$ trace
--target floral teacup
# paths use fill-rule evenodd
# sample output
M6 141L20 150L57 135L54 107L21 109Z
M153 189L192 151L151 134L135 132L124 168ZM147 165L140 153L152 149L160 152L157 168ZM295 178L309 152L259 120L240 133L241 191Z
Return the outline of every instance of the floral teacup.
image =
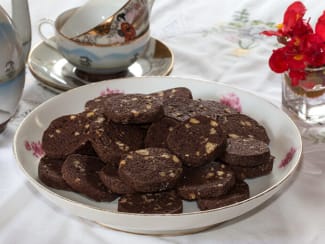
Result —
M80 40L69 38L62 34L61 28L64 23L76 9L72 9L66 11L57 17L58 18L54 21L47 19L42 19L39 28L39 34L46 44L58 50L59 53L78 69L90 74L111 74L120 72L126 70L137 58L145 49L150 37L150 31L149 27L139 36L131 40L126 40L120 43L113 42L104 44L96 43L89 39L85 39L81 42ZM42 26L45 24L49 24L55 28L55 34L53 38L47 38L42 32Z

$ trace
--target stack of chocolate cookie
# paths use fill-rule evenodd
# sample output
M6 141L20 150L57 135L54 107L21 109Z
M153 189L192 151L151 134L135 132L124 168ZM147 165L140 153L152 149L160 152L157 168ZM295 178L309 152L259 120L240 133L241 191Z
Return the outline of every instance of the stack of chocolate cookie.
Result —
M175 88L149 94L113 94L98 97L86 102L84 112L62 116L52 121L43 134L42 145L46 155L39 162L39 178L44 184L55 188L74 191L97 201L112 201L118 197L118 211L137 213L182 213L183 201L197 201L199 209L203 210L221 207L249 198L249 188L244 179L264 175L272 171L273 159L268 146L269 140L264 128L253 119L215 101L201 100L194 100L189 89L182 87Z

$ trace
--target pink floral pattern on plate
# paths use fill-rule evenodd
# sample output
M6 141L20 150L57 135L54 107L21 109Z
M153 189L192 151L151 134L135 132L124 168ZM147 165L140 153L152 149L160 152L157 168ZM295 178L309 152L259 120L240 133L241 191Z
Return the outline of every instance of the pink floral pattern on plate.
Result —
M286 155L284 159L281 162L279 166L279 168L283 168L291 162L296 152L296 149L293 147L291 147L289 151Z
M101 91L100 95L103 96L111 94L124 94L124 91L117 89L110 89L108 86L105 90Z
M234 109L238 111L239 113L242 112L242 108L241 104L240 99L235 93L230 93L226 95L223 95L220 99L220 103L221 103Z
M41 142L39 141L36 142L32 141L31 142L26 140L25 143L25 148L27 151L31 151L36 158L40 158L40 157L44 156L45 152L43 151Z

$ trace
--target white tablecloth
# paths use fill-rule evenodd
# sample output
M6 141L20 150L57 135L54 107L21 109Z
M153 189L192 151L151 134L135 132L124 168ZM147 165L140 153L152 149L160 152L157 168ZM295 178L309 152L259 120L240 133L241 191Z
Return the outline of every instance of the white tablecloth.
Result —
M27 69L26 84L19 111L4 133L0 134L0 244L25 243L41 244L48 243L83 243L87 244L108 243L281 243L325 243L325 130L321 125L310 127L298 122L304 141L304 159L293 181L285 189L255 210L238 218L203 232L190 235L161 237L130 234L112 230L74 216L52 204L33 189L17 166L12 151L12 140L16 129L20 122L34 107L55 95L55 94L41 87ZM171 76L193 77L212 80L229 84L253 91L279 106L281 102L280 76L271 72L267 64L270 53L275 46L275 40L257 34L263 29L268 29L267 24L281 22L283 12L291 1L285 0L281 1L229 0L225 1L213 0L156 0L152 13L151 22L152 35L166 43L175 53L175 64ZM58 14L69 8L81 5L86 0L49 0L45 1L29 0L33 32L33 46L40 41L37 31L38 20L45 17L55 19ZM307 16L313 17L310 22L314 23L325 7L325 2L312 0L314 1L304 1L308 9ZM1 5L9 11L11 9L9 0L2 0Z

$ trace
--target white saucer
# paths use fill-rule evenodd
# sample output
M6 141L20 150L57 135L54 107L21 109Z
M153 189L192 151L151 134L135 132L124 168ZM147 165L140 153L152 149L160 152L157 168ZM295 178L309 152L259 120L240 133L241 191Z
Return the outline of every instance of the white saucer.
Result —
M32 74L39 80L40 84L55 92L59 93L95 81L129 77L154 76L165 76L169 75L173 68L174 58L173 52L167 47L167 45L156 39L151 37L150 41L146 50L143 55L138 58L137 61L130 66L127 71L117 74L98 77L90 77L86 74L79 71L71 64L55 49L42 42L35 46L31 51L28 60L28 66Z

